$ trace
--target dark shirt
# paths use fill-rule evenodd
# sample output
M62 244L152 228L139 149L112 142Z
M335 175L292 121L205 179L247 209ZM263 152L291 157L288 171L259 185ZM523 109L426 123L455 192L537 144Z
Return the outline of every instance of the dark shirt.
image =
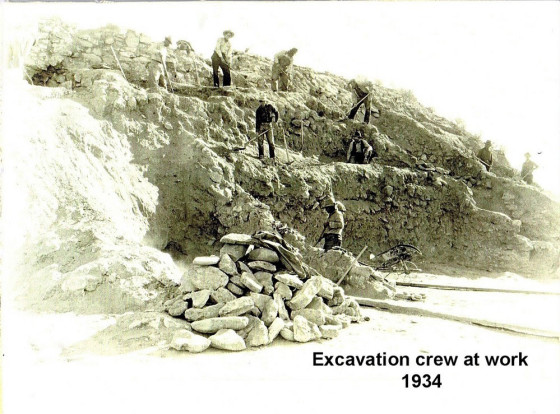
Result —
M279 116L278 112L274 106L270 104L261 104L256 111L256 129L258 133L261 124L273 122L277 122Z
M480 149L477 155L478 158L486 164L487 164L488 170L490 166L491 166L493 162L493 158L492 151L485 147L481 149Z

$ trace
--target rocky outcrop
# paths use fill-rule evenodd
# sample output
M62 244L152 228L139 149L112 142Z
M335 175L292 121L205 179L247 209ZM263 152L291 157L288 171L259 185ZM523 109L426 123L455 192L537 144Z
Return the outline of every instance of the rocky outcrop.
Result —
M233 65L234 87L228 90L209 88L210 62L195 53L182 59L173 93L162 88L148 88L149 55L158 46L146 36L112 26L83 32L60 22L50 21L42 23L37 41L26 59L26 76L36 87L53 87L52 94L42 93L43 108L52 120L43 130L53 132L55 147L41 139L30 140L34 166L33 192L42 204L32 207L49 219L37 224L38 235L27 248L33 273L55 274L41 296L78 295L87 303L105 288L126 296L122 309L158 304L180 272L163 250L169 245L189 256L220 254L219 238L230 232L251 234L259 229L274 230L299 249L308 262L333 280L339 273L337 260L312 247L327 219L318 202L331 192L346 205L343 248L356 252L367 244L373 254L405 241L422 249L424 265L453 264L486 269L533 273L553 271L558 267L560 206L537 189L520 182L502 154L497 154L494 172L488 173L473 155L481 144L479 139L419 104L410 93L375 85L374 100L382 115L372 126L342 118L353 102L344 78L295 66L293 92L272 93L267 85L271 61L236 51ZM276 104L282 121L276 130L278 164L258 161L254 142L238 152L254 134L254 112L262 96ZM350 135L359 128L374 148L375 157L371 165L350 165L343 162ZM127 283L146 287L139 301L129 302ZM219 270L231 281L231 263L224 262ZM271 289L264 277L252 288ZM359 283L359 277L348 276L348 283ZM290 327L282 327L283 334L290 337ZM56 103L61 111L45 110ZM43 192L34 184L44 182ZM236 256L244 253L235 245Z

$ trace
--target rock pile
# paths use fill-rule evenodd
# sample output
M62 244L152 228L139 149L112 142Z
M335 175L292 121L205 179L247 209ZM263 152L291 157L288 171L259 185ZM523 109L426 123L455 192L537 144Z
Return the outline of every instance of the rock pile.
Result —
M165 303L166 311L172 316L184 318L191 323L192 332L185 329L177 332L172 342L172 348L192 352L201 352L211 346L220 349L237 351L270 344L279 336L289 341L307 342L323 338L334 338L342 328L362 319L358 303L345 295L343 289L306 266L292 247L278 236L268 232L258 232L253 235L231 233L221 238L223 245L218 256L196 257L193 270L186 272L176 295Z

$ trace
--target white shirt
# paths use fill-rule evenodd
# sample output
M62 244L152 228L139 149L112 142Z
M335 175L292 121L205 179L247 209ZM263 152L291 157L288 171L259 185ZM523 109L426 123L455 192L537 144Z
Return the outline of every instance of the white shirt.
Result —
M231 62L232 52L232 48L231 44L228 39L226 39L223 37L218 39L215 49L216 54L221 57L224 61L229 62Z

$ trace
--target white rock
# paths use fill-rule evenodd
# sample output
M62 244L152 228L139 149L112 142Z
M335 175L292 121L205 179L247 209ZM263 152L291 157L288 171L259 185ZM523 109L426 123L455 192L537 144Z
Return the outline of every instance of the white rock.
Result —
M219 269L223 271L225 273L229 275L233 276L238 274L236 264L228 254L222 254L219 263Z
M275 272L276 270L276 266L271 263L264 261L253 261L246 264L248 265L250 269L257 271L262 270L260 271Z
M177 350L180 351L186 350L193 353L197 353L202 352L210 346L211 342L210 340L200 335L195 334L187 330L180 330L174 334L171 346L172 347Z
M271 263L278 263L280 260L278 255L275 251L265 248L258 248L251 251L248 256L249 260L258 261L263 261Z
M196 289L200 290L207 289L212 290L216 290L221 287L225 287L229 280L228 276L223 272L217 268L213 267L203 267L197 267L190 272L188 277Z
M290 300L293 296L293 294L289 287L285 283L281 282L277 282L275 285L275 293L278 293L283 299Z
M301 288L287 304L291 309L296 310L301 309L307 306L312 300L319 291L322 285L321 281L319 277L312 277L304 283L303 287Z
M236 297L231 291L226 288L223 288L223 287L211 292L210 297L217 303L226 303L228 302L236 299ZM243 293L242 291L241 294Z
M251 275L245 272L242 274L240 279L242 284L250 290L257 293L261 292L263 288L263 286L258 283Z
M196 321L191 324L192 329L198 332L205 333L214 333L222 329L232 329L236 330L245 328L248 324L249 320L245 317L234 316L232 317L223 317L213 318L201 320Z
M280 273L274 275L274 278L290 287L295 287L293 288L299 289L303 287L304 283L304 282L300 280L298 276L294 274Z
M243 289L236 285L232 283L228 283L226 287L232 294L239 296L243 295L244 293Z
M280 318L276 318L270 325L268 329L268 335L269 343L272 343L276 337L280 334L280 332L285 326L285 322Z
M309 321L302 316L297 315L293 321L293 326L294 340L298 342L307 342L322 338L321 337L321 333L317 325Z
M225 254L229 255L234 262L236 262L242 258L245 255L247 248L246 246L242 245L225 244L220 250L220 257Z
M253 308L254 304L253 299L249 297L245 296L228 302L220 309L219 314L221 316L238 316L248 312Z
M202 308L207 302L210 296L210 290L206 289L204 289L190 294L194 308Z
M223 303L219 303L219 304L208 306L202 309L191 308L184 311L184 316L186 320L191 322L206 319L215 318L219 316L219 311L224 305Z
M314 309L304 308L305 309L295 310L291 313L292 319L299 315L305 317L308 321L312 322L317 325L325 325L325 316L322 311Z
M231 233L222 237L220 240L221 243L228 244L251 245L254 241L252 237L252 236L245 234Z
M265 325L268 326L272 323L277 316L278 314L278 306L276 302L273 298L269 297L262 312L261 318Z
M193 260L193 264L195 265L202 266L211 266L215 265L219 263L220 259L218 256L212 255L214 256L203 256L197 257Z
M252 330L248 334L246 340L246 345L251 347L255 347L265 345L269 343L269 339L268 330L265 325L262 321L258 321L254 326Z
M223 329L208 338L211 342L212 347L219 349L227 350L232 351L240 351L246 349L246 345L242 337L237 334L234 330L230 329Z
M286 340L294 342L295 341L294 334L292 330L286 327L284 327L280 332L281 337Z

